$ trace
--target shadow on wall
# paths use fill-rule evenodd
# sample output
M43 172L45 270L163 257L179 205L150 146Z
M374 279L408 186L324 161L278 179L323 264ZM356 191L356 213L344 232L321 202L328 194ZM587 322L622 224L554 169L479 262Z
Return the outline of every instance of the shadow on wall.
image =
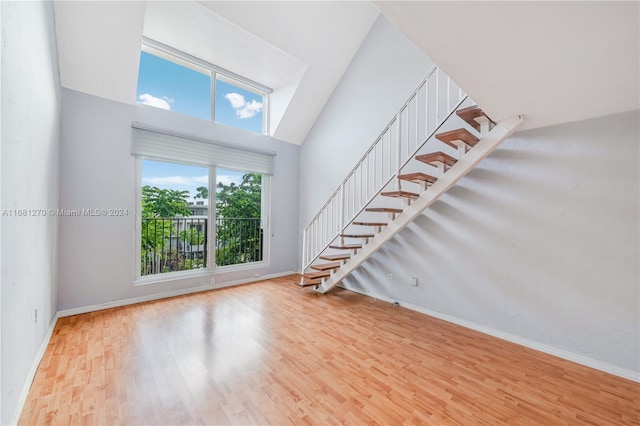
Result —
M525 132L511 138L412 223L374 255L346 281L347 285L513 334L637 370L637 360L630 355L638 352L638 149L633 130L617 137L607 132L620 126L606 125L606 118ZM621 156L619 152L630 152L624 143L634 143L635 155ZM411 277L418 277L419 287L411 287Z

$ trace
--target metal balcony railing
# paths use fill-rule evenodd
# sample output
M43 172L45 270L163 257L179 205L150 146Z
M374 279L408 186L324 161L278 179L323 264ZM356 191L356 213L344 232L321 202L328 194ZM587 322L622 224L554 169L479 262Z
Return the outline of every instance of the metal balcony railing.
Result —
M216 223L216 266L223 266L255 262L263 260L263 232L260 218L217 218Z
M172 218L142 218L141 235L141 276L187 270L206 268L207 264L207 218L174 217Z
M208 260L208 218L176 217L170 218L142 218L141 229L141 276L206 268ZM263 232L260 218L216 218L215 265L220 266L234 265L255 262L263 260Z

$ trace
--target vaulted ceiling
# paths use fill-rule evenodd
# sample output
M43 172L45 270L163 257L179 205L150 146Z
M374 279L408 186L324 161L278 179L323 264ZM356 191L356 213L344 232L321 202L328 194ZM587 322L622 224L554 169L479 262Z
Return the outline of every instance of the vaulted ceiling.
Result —
M274 137L296 144L302 143L378 15L380 11L447 73L497 121L518 113L526 116L525 128L547 126L639 108L639 2L488 2L314 1L283 2L277 1L179 1L175 2L115 1L72 1L56 0L55 5L57 36L62 86L128 104L135 104L139 55L143 34L272 87L272 127Z
M639 2L591 1L514 1L418 2L374 1L379 10L462 87L496 121L518 114L525 115L524 129L547 126L632 110L639 108L639 39Z
M301 144L379 14L375 6L367 1L341 2L311 1L307 2L163 1L63 1L55 1L56 25L62 87L129 104L135 104L139 57L143 35L225 68L272 88L271 103L271 128L274 137L292 143Z

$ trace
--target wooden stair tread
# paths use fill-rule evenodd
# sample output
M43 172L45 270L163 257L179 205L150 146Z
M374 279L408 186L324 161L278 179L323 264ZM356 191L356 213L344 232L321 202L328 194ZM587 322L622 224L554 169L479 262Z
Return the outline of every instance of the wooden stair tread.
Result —
M476 145L479 141L479 138L475 136L466 129L464 128L457 129L445 132L435 135L436 138L441 141L454 148L459 148L455 141L461 141L468 145L472 147Z
M481 125L474 119L484 117L488 119L491 124L496 124L476 105L468 107L456 111L456 113L460 118L466 122L476 130L480 132Z
M398 179L402 180L411 181L416 183L420 183L425 182L429 184L434 184L437 178L427 174L420 172L416 172L414 173L410 173L398 175Z
M309 267L315 270L322 271L336 269L340 267L342 263L338 261L336 262L325 263L312 265Z
M363 248L361 244L343 244L341 245L330 245L329 248L341 250L350 250Z
M372 234L340 234L340 237L351 238L372 238L376 235Z
M364 226L371 226L380 227L389 225L387 223L379 222L353 222L353 225Z
M303 278L311 280L328 277L332 274L330 270L323 270L325 271L321 271L308 273L303 274Z
M448 166L453 166L457 160L449 155L445 153L438 151L439 152L434 152L426 154L416 156L415 159L424 163L432 165L437 165L437 163L442 163Z
M321 279L307 280L305 279L303 283L298 282L294 283L301 287L306 287L314 285L318 285L322 283Z
M386 196L400 198L412 198L414 199L419 197L419 194L414 193L406 191L390 191L388 192L383 192L379 195Z
M369 208L365 209L365 211L370 212L377 212L396 213L402 213L403 210L402 209L390 208L382 207L380 208Z
M323 260L333 261L336 260L346 260L350 259L351 255L342 253L343 254L338 254L320 255L319 258Z

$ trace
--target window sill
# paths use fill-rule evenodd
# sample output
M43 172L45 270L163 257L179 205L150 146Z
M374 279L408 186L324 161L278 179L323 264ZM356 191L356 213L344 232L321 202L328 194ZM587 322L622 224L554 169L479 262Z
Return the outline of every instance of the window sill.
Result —
M198 269L198 270L160 274L153 275L136 278L133 282L133 286L137 286L144 285L162 283L172 281L208 276L212 275L212 270L208 269Z
M133 282L133 286L139 286L153 284L157 284L186 279L204 277L212 277L216 275L230 272L251 270L265 268L269 266L269 262L265 260L258 262L254 262L246 264L232 265L217 267L213 269L202 269L161 274L152 275L136 278Z
M231 265L215 267L212 272L213 274L230 272L236 271L249 270L268 267L269 266L269 262L265 260L262 261L242 264Z

